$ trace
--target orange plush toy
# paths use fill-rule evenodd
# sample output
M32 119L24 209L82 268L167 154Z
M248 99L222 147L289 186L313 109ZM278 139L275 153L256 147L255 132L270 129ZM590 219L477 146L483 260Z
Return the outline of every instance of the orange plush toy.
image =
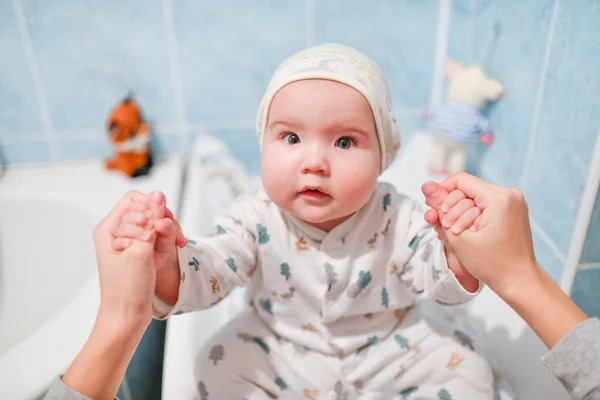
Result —
M110 170L119 170L124 174L131 177L136 177L148 174L153 164L150 146L150 133L148 125L143 122L140 110L131 97L127 97L117 106L112 111L108 120L108 129L111 142L115 151L115 156L111 159L106 160L105 167Z

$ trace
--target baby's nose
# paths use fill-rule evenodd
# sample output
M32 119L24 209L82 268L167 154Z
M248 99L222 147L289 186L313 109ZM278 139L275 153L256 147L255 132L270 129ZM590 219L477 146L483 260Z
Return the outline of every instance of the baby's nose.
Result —
M326 155L319 152L311 152L305 159L304 164L301 172L305 174L312 173L327 174L329 171L329 163Z

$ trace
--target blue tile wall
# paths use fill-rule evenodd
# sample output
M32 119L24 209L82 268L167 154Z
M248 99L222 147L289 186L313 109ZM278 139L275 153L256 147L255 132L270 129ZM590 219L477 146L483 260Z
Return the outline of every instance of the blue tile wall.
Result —
M448 50L448 56L466 65L481 61L483 69L492 77L501 81L505 88L505 95L489 109L490 126L497 136L492 146L486 151L480 166L482 175L506 186L517 186L523 169L539 84L554 1L550 0L529 0L520 3L518 7L511 7L500 1L453 1ZM479 59L479 55L494 25L499 25L499 34L489 47L489 51L484 60Z
M23 133L41 132L43 128L37 101L34 85L31 78L29 65L19 32L16 14L11 0L0 0L0 47L2 54L0 58L0 143L2 143L2 138L9 135L16 135ZM36 158L24 157L30 161L35 161Z
M233 130L225 129L208 131L208 133L222 140L230 149L232 154L247 170L250 175L260 175L261 166L260 157L258 157L260 150L256 136L255 130L253 129L241 129Z
M466 64L480 61L487 72L505 85L505 97L488 109L492 129L496 134L496 140L488 150L476 147L469 169L496 183L507 186L522 186L529 203L531 218L546 235L534 235L538 257L555 280L560 280L563 266L561 261L568 253L574 223L600 119L600 83L597 78L600 74L600 42L597 38L600 34L600 7L592 1L568 2L552 0L533 0L519 3L519 7L512 7L501 1L457 1L452 1L451 21L448 36L448 56ZM479 60L479 54L494 26L500 32L489 48L489 52L483 60ZM584 254L584 259L590 256L593 247L588 245ZM534 144L530 153L528 147L532 138ZM596 231L591 227L591 236Z
M157 156L161 156L171 154L176 154L181 152L181 136L176 133L163 133L156 135L151 136L151 146L153 150Z
M597 267L578 270L574 283L573 289L571 295L573 299L586 314L591 317L596 317L600 318L600 263Z
M27 20L27 26L45 89L53 126L59 136L62 131L103 127L107 113L127 92L133 91L147 114L151 115L160 124L174 121L173 96L170 81L161 4L159 0L143 1L91 1L81 2L71 1L49 2L38 0L23 0L21 4Z
M49 145L45 142L30 142L3 144L0 140L0 149L4 158L5 158L7 164L20 164L43 163L51 162Z
M555 281L555 282L560 283L561 278L564 265L564 259L559 258L552 249L547 241L539 233L534 230L533 237L534 251L538 262Z
M79 139L75 138L70 140L58 141L58 148L61 155L63 155L61 159L63 161L77 161L93 159L99 157L102 159L112 157L113 152L109 143L103 135L100 132L97 139Z
M437 1L391 0L364 1L360 0L330 0L316 2L315 11L315 38L317 43L328 42L339 42L356 48L374 59L382 69L390 84L395 107L424 107L429 103L432 81L437 19L439 5Z
M600 263L600 196L597 195L592 216L589 224L583 251L581 258L581 263Z
M388 76L394 93L394 102L404 141L424 125L413 112L427 105L430 98L439 1L380 1L369 3L355 0L351 5L337 1L316 1L312 17L307 12L309 3L305 0L261 0L250 3L237 0L223 2L182 0L167 2L156 0L141 2L134 0L48 3L40 0L2 1L0 5L0 44L11 56L0 59L0 141L7 152L20 151L7 158L14 163L103 159L110 153L103 130L110 110L129 92L133 92L149 122L158 129L154 141L159 155L180 152L178 141L161 136L181 134L181 122L201 125L208 123L219 131L233 121L251 131L257 107L270 76L283 59L307 45L329 41L339 41L359 48L378 61ZM48 141L56 142L57 153L51 158L33 149L47 146ZM43 126L38 103L47 106L50 126ZM41 98L36 94L31 65L37 66ZM182 93L178 93L172 79L182 81ZM247 137L246 145L254 146L254 134ZM32 143L31 155L19 154ZM181 99L183 103L183 122L177 106ZM20 31L16 15L23 15ZM25 45L32 50L28 59Z
M173 1L174 24L184 86L186 112L190 122L222 120L253 120L271 75L283 59L306 46L305 2L300 0L279 1L275 0L242 1L236 0L217 1L203 0Z
M529 200L531 215L564 253L568 252L571 236L600 122L600 42L598 38L600 34L600 8L587 1L575 2L561 2L558 14L540 114L535 151L531 160L531 169L526 181L525 193Z

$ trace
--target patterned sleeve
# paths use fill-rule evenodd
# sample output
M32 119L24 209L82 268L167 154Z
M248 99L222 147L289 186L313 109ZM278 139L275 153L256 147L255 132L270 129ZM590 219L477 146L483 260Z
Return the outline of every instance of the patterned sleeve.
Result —
M170 307L155 296L154 301L154 317L158 319L164 319L173 314L177 314L205 309L217 303L237 286L243 286L249 281L257 262L258 246L268 240L268 234L265 227L261 224L259 214L260 200L253 196L244 196L235 201L227 213L217 220L215 235L208 237L188 237L188 245L179 251L180 283L178 300L174 306Z
M474 293L470 293L460 284L455 275L448 267L443 243L437 238L437 234L433 228L425 222L424 215L417 204L412 201L405 200L401 207L400 214L404 214L404 219L408 224L408 234L405 241L400 245L405 247L405 264L401 277L413 290L421 299L432 299L441 304L452 305L466 302L474 298L481 290L484 284L480 282L478 290Z

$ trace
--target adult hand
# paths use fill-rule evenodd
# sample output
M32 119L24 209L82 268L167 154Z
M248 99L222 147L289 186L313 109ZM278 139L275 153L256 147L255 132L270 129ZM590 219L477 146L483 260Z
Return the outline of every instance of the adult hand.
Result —
M103 220L94 228L94 239L99 273L101 297L100 313L112 317L116 320L124 320L138 322L146 327L152 319L152 302L156 279L156 270L153 257L156 234L155 230L148 230L144 241L121 238L117 240L128 241L127 251L113 251L111 243L114 239L113 232L129 209L129 205L135 200L146 199L146 195L135 191L131 191L126 194ZM164 212L163 206L152 203L151 208L153 215L152 219L160 218Z
M156 234L154 230L149 231L146 241L135 240L124 238L127 243L126 250L117 252L112 249L111 243L114 238L112 233L133 200L139 198L141 194L133 191L126 194L110 213L94 228L94 235L100 283L101 300L96 322L90 335L84 346L61 379L71 389L87 397L100 400L113 399L124 376L127 367L152 317L153 309L152 304L156 278L156 269L154 263L154 249ZM158 205L152 212L160 217L164 212ZM53 399L52 392L46 396Z
M538 267L535 258L528 214L528 208L522 193L516 189L505 188L490 184L480 179L465 173L458 173L440 184L428 182L421 187L428 203L440 189L451 193L442 204L436 204L435 208L427 211L425 217L428 223L439 224L439 216L449 212L456 203L452 200L461 198L452 196L453 192L460 191L478 207L482 212L471 228L455 234L451 226L444 226L445 239L449 242L461 262L472 275L486 283L495 292L508 290L512 284L538 271Z
M458 173L440 184L429 182L423 185L422 190L433 209L426 211L425 220L440 229L440 217L451 210L454 205L450 195L440 204L428 199L440 197L435 195L441 190L453 193L460 191L468 198L473 200L475 205L483 211L471 228L455 234L453 229L442 222L442 231L459 259L471 274L485 283L515 310L550 349L554 345L587 318L584 312L572 301L537 263L534 254L527 204L521 191L493 185L465 173Z

